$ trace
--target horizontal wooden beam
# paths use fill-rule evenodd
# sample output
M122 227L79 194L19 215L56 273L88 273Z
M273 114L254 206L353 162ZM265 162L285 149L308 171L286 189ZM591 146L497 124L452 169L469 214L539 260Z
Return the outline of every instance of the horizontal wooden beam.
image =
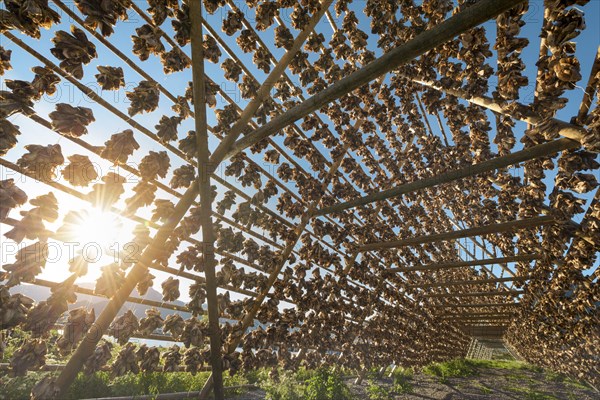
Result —
M316 215L324 215L352 208L418 191L424 189L433 187L467 177L473 176L503 168L516 164L534 159L551 155L566 150L579 148L581 146L579 142L567 138L563 138L538 145L503 156L498 157L438 175L402 185L396 187L359 198L320 209Z
M518 307L521 305L518 303L470 303L466 304L450 304L436 305L432 307L439 308L481 308L486 307L484 308L491 307Z
M480 324L468 322L461 325L461 330L467 334L480 339L500 339L504 334L508 326L500 322L493 324Z
M142 298L130 297L125 300L128 302L159 308L168 309L181 312L192 313L187 306L164 302L160 302ZM107 301L110 299L105 296L97 294L94 290L76 285L71 286L75 293L98 297L106 299ZM50 288L54 288L61 283L35 278L31 284ZM199 314L205 314L204 310L200 310Z
M412 285L408 285L407 288L421 288L440 287L444 287L462 285L475 285L491 283L496 283L516 281L525 281L529 279L529 277L516 277L510 277L494 278L475 280L446 281L445 281Z
M441 263L436 263L412 267L402 267L389 269L390 272L411 272L431 270L439 270L464 267L489 265L494 264L501 264L513 262L525 262L534 260L540 258L540 254L528 254L526 255L520 255L496 258L479 260L460 261Z
M498 233L515 231L521 229L527 229L549 224L554 223L555 219L550 216L539 216L536 217L497 224L493 224L479 227L430 235L420 236L411 238L392 241L371 243L364 245L358 247L358 252L362 252L409 246L463 238Z
M422 294L421 297L429 298L468 297L475 297L498 296L517 296L525 293L525 290L504 290L502 291L497 291L475 292L453 293L444 293L426 294Z
M523 2L525 0L482 0L465 8L455 15L430 29L421 33L411 40L391 50L379 58L335 83L282 114L272 119L268 123L246 136L236 141L224 157L228 158L238 153L277 132L296 121L349 93L363 85L388 72L443 44L464 32L510 9Z
M486 320L505 319L509 319L514 318L514 314L498 314L496 315L475 315L471 316L467 315L445 316L438 317L441 319L446 320Z
M507 311L489 312L465 312L458 314L459 313L441 315L440 318L454 318L458 317L463 318L486 317L490 317L510 315L514 315L515 313L514 311L506 310Z

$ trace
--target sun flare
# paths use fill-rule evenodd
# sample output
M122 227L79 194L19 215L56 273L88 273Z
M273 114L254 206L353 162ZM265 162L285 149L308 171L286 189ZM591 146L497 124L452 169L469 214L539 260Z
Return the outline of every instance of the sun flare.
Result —
M116 243L119 243L126 239L126 231L124 230L123 223L115 214L109 212L105 212L99 209L91 209L85 211L80 214L80 220L76 222L73 231L73 236L83 245L94 243L99 245L103 249L108 248Z

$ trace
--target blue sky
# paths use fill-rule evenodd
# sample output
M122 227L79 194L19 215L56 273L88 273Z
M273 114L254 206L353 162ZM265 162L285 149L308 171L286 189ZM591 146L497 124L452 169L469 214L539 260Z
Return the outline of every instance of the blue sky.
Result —
M37 113L47 119L47 114L54 110L55 104L61 102L93 108L96 120L88 128L89 133L84 137L89 143L100 146L113 134L129 128L128 124L88 99L75 87L63 80L54 96L46 96L34 106ZM153 55L144 63L131 53L131 36L144 21L131 9L128 20L118 22L110 41L170 91L176 95L183 95L188 82L191 78L191 69L165 76L159 58ZM129 104L124 92L137 86L140 76L94 38L87 34L95 45L99 56L83 68L85 73L82 82L89 87L98 89L94 76L98 65L122 66L125 74L126 87L116 92L99 92L102 97L125 112ZM521 90L520 102L527 103L532 101L539 47L539 35L543 14L543 1L531 1L522 35L530 40L530 44L523 52L522 57L527 67L525 73L529 78L530 85ZM10 119L22 129L17 147L11 150L5 158L14 162L24 153L24 146L33 143L53 144L60 143L64 156L89 153L25 117L18 115ZM600 39L600 26L597 18L600 14L600 1L594 0L582 8L586 11L587 28L577 39L577 55L580 62L583 79L580 85L585 85ZM7 72L1 79L16 79L31 80L33 75L30 68L41 63L2 36L0 40L3 46L12 50L12 70ZM248 67L261 83L267 76L252 64L252 53L245 54L239 50L234 37L229 37L221 32L221 20L227 16L228 7L224 7L212 15L206 16L207 20ZM61 23L54 26L49 30L43 30L39 41L18 33L16 35L43 55L58 64L50 52L50 41L57 29L68 30L73 21L51 2L52 7L63 16ZM235 84L224 79L219 65L206 62L206 73L243 108L247 102L241 98ZM170 99L161 94L159 109L151 113L138 115L134 119L151 130L162 115L173 115ZM568 105L558 113L557 118L567 121L576 114L583 95L583 88L579 87L564 94L569 100ZM20 177L1 167L0 175L3 179L14 177L31 198L49 191L48 187ZM381 50L375 48L376 36L370 33L369 21L363 13L364 1L354 1L350 6L359 19L359 27L369 35L369 41L378 56ZM161 149L156 143L136 131L136 139L142 147L128 160L135 164L150 150ZM47 266L42 277L55 280L62 279L66 273L66 260L62 258ZM80 209L88 206L84 203L62 194L55 192L61 204L61 213L73 208ZM329 39L334 31L324 18L317 26L317 30ZM484 23L492 47L495 40L495 21ZM193 128L193 121L187 118L180 127L179 138L185 137L187 131ZM272 43L274 26L259 34L265 43ZM253 11L240 1L235 2L246 14L249 21L253 22ZM276 167L264 163L260 155L253 158L274 175ZM104 173L112 167L95 156L92 160L98 164ZM518 150L518 140L526 126L519 122L515 129ZM170 154L172 170L183 161ZM89 281L95 279L98 271L91 269L90 274L81 280ZM168 20L161 26L169 35L174 33ZM283 50L270 46L277 60L284 54ZM157 277L155 287L159 289L164 274L153 272ZM211 126L216 123L213 111L208 111L208 121ZM140 210L139 215L149 217L152 206ZM223 108L227 103L218 95L216 108ZM187 296L186 280L182 279L182 295ZM549 188L553 186L553 175L549 175L546 180ZM211 150L217 146L218 140L211 136ZM157 198L170 198L168 194L157 191ZM304 161L294 157L299 164L308 169L309 165ZM330 159L329 152L317 143L318 148ZM222 177L239 186L235 180L220 173ZM282 146L284 138L276 137L274 141ZM60 224L60 220L48 227L55 230ZM289 20L285 14L281 17L289 28ZM288 71L287 73L296 84L299 80ZM66 5L78 13L72 1ZM147 8L145 2L135 2L143 9ZM251 196L254 192L253 188L243 188ZM490 82L490 92L495 89L493 78ZM431 124L436 130L437 123L431 116ZM10 215L15 219L18 215L14 210ZM0 225L2 232L9 228L5 225ZM190 50L188 45L183 49L188 55ZM495 59L490 59L490 64L495 67ZM135 185L133 181L128 184L129 189ZM221 62L228 56L223 52ZM170 181L170 173L163 182ZM322 115L324 122L330 121ZM116 207L123 207L122 201ZM273 200L269 206L274 209ZM219 187L220 196L224 191ZM311 61L317 57L313 53Z

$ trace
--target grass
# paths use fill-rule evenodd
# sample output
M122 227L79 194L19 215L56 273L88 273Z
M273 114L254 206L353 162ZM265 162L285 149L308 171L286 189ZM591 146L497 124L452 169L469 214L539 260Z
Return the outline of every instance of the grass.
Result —
M510 387L505 389L512 392L517 393L521 395L523 399L528 400L557 400L557 397L547 393L539 390L532 387L525 388L517 387Z
M542 391L545 382L563 385L567 392L591 389L587 385L561 374L548 371L518 361L457 359L446 362L431 364L423 368L423 373L438 378L441 383L448 383L448 379L485 375L488 370L505 370L502 374L506 379L504 389L517 394L519 399L538 400L553 400L555 394ZM268 400L338 400L353 399L343 377L343 371L324 368L313 370L301 368L296 371L287 371L279 370L279 378L270 378L269 369L261 369L231 376L227 372L224 376L224 386L234 386L246 384L255 384L265 390ZM195 391L202 387L208 376L207 372L199 373L195 375L183 372L171 373L153 373L127 374L112 379L107 372L99 372L89 376L80 374L65 396L65 400L72 399ZM389 399L396 395L413 393L415 383L412 369L397 368L392 375L392 384L376 382L374 370L367 382L367 397L372 400ZM29 399L31 388L45 376L57 372L29 372L26 377L11 378L0 375L0 400L9 400ZM463 381L456 380L456 384L468 383L471 388L478 389L482 394L493 395L493 390L475 379L470 379ZM227 395L239 394L244 389L239 389ZM568 398L575 400L575 395Z
M423 373L432 376L437 377L441 383L446 383L449 378L472 376L476 374L476 369L471 360L461 359L456 359L450 361L439 363L433 363L423 368Z
M490 388L478 382L473 385L476 387L483 393L481 394L492 394L494 391Z

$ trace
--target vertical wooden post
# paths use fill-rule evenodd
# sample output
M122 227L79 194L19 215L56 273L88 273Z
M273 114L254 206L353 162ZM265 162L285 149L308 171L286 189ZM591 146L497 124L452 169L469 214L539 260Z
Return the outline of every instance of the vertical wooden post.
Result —
M363 368L359 373L356 379L355 380L354 384L359 385L361 385L364 379L368 372L368 370L367 368Z
M211 364L215 399L220 400L224 398L222 371L221 346L221 336L219 324L219 311L217 295L217 285L215 273L215 264L214 245L215 239L214 228L211 217L212 213L211 176L213 168L209 160L210 155L209 151L206 115L206 104L202 22L202 0L193 0L188 3L190 9L191 31L192 72L197 155L198 181L198 188L200 195L200 217L202 229L202 249L206 282L206 293L208 309L208 321L210 341L210 360Z

